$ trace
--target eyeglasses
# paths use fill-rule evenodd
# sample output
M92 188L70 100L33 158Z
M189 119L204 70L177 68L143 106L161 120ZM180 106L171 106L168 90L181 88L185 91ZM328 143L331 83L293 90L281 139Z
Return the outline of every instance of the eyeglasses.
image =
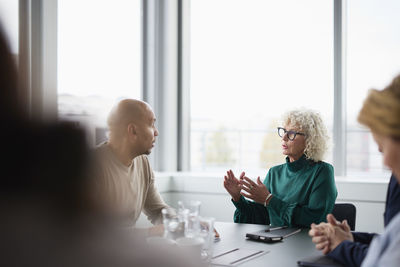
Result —
M278 135L283 138L286 133L288 138L291 142L292 141L295 139L296 135L301 135L305 136L305 134L303 133L298 132L294 131L288 131L284 128L280 127L276 128L278 129Z

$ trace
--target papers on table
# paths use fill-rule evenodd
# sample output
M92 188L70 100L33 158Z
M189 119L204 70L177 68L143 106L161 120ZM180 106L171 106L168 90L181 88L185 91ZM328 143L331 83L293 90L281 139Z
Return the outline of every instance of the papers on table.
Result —
M230 250L219 254L212 257L211 262L211 264L215 265L226 266L235 266L239 264L265 254L269 252L269 251L260 250L254 249L240 248L237 248Z

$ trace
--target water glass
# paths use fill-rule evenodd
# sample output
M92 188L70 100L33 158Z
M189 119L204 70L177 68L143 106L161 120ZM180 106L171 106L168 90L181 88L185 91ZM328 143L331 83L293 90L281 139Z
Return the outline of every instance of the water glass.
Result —
M169 208L165 208L163 209L162 210L163 221L164 227L164 237L170 239L175 240L180 237L183 237L185 232L185 220L176 214L175 210Z
M215 235L214 230L214 226L215 218L211 217L199 217L199 225L200 227L199 231L198 236L202 238L204 241L201 254L201 257L204 262L208 262L211 260L213 252L213 246Z
M187 212L187 216L185 220L186 224L185 225L185 236L188 237L195 237L198 233L200 230L199 218L201 202L199 201L190 201L188 205L186 205L188 211ZM179 206L183 206L181 202Z

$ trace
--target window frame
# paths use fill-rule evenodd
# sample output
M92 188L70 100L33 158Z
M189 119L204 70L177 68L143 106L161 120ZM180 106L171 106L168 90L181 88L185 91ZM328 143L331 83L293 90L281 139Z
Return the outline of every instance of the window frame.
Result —
M160 134L157 145L150 159L155 170L167 172L190 171L190 15L190 0L159 1L155 0L140 0L142 10L142 96L154 109L157 118ZM41 0L37 1L19 0L19 63L22 80L26 85L27 91L21 93L25 98L26 105L32 114L42 118L49 117L57 119L57 0ZM334 24L334 71L333 140L335 145L333 149L333 161L336 176L346 176L346 133L347 129L346 120L346 15L346 0L333 0Z

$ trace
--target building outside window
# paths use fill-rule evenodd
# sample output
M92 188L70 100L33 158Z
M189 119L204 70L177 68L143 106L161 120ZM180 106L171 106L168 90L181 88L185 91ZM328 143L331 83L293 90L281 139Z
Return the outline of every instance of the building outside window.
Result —
M265 176L265 169L284 162L280 139L277 134L277 127L282 126L280 119L283 113L294 108L305 107L319 111L331 133L333 121L333 5L331 1L313 1L217 0L192 0L191 5L191 138L191 170L196 171L220 171L229 169L246 170L257 170L257 175ZM332 150L326 155L329 162L332 158Z
M400 2L395 0L378 1L374 0L353 0L347 2L347 85L346 85L347 97L347 173L353 175L361 176L388 177L387 173L389 172L383 165L381 155L369 131L362 127L357 122L357 115L367 94L369 89L382 89L389 84L392 78L400 73L400 36L396 33L400 32L400 21L398 18L398 12L400 9Z
M81 122L90 130L94 143L99 143L105 139L107 114L116 101L125 98L141 99L141 7L140 0L115 0L111 1L103 0L58 0L58 104L59 116L68 119Z

